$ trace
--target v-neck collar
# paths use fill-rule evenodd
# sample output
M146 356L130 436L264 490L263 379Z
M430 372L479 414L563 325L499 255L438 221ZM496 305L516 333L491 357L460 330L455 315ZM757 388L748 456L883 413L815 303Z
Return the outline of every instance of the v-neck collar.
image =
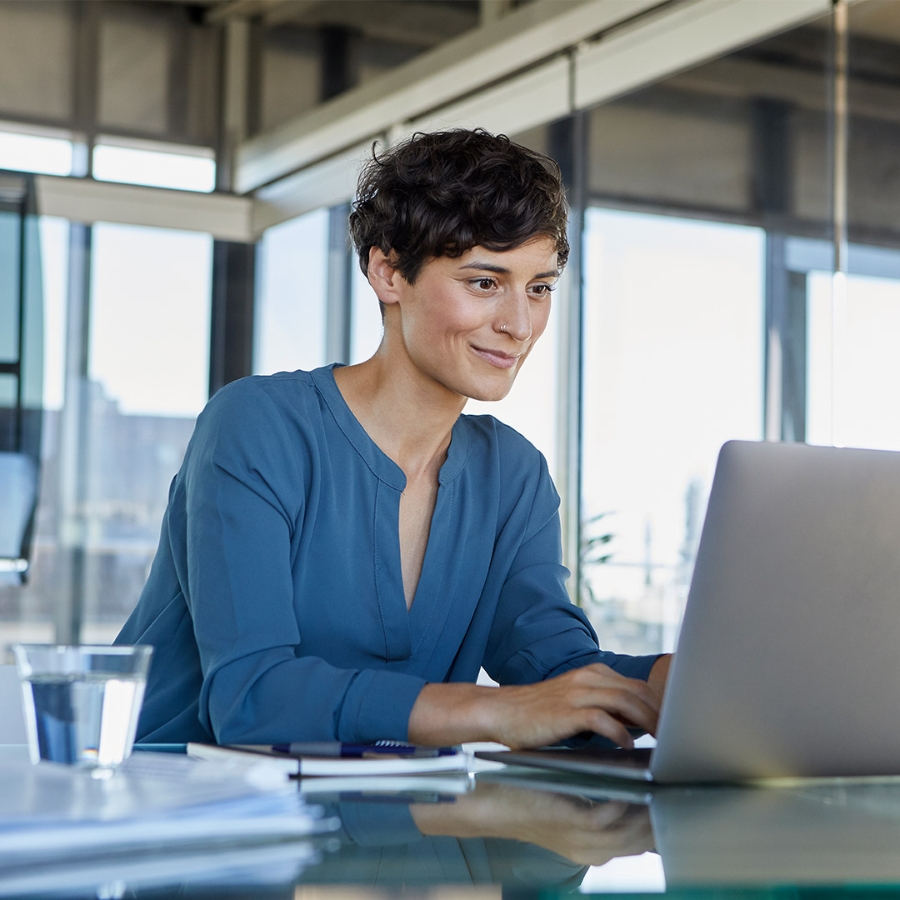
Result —
M344 364L335 363L314 370L310 373L316 387L325 401L338 426L368 467L377 478L396 490L403 491L406 486L406 477L402 470L370 437L348 406L335 381L334 370ZM447 484L459 475L465 465L469 448L469 436L461 415L453 425L446 459L439 470L438 480L441 485Z
M432 655L452 603L448 599L456 596L455 584L460 573L446 570L447 547L465 545L468 537L456 509L458 488L463 480L456 477L463 471L469 452L469 432L462 416L454 424L446 458L439 473L439 489L432 517L424 558L413 604L407 610L403 588L398 526L400 496L406 485L405 473L369 437L346 403L334 379L333 371L337 364L312 371L312 378L340 430L378 481L374 495L372 552L376 593L383 631L385 660L402 668L411 665L418 654ZM468 553L473 557L488 551L485 547L471 547Z

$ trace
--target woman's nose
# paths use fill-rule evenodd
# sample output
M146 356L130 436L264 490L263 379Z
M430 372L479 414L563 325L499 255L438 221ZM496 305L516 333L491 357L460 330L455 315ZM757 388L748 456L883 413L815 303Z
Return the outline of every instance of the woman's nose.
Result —
M499 324L496 329L508 334L519 342L527 341L532 335L532 326L530 305L527 296L510 297L510 302L506 303L498 316Z

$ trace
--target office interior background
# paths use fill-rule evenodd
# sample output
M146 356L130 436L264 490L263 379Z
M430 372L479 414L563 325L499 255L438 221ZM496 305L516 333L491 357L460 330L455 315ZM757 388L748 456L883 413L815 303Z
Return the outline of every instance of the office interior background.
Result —
M0 645L16 641L107 642L136 603L155 551L166 496L198 414L211 393L237 376L363 360L381 337L378 306L347 245L346 222L358 167L376 140L387 146L416 130L479 125L554 156L562 166L571 204L572 259L556 297L550 326L506 401L468 404L467 412L491 412L521 431L545 453L561 494L564 549L573 599L585 606L607 648L635 653L671 649L677 634L718 449L726 439L770 439L900 449L900 2L889 0L216 0L195 2L3 0L0 4L0 590Z

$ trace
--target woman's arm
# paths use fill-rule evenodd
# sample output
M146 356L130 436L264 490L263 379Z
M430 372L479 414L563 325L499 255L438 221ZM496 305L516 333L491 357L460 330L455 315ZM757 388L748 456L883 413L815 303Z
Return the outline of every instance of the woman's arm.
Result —
M447 835L459 838L492 837L516 840L546 848L580 865L601 865L616 857L639 854L652 849L654 844L648 808L619 802L592 800L588 798L527 789L509 785L478 782L473 792L459 796L453 804L412 804L409 809L417 827L424 835Z
M501 527L494 546L494 566L504 573L495 604L476 613L492 617L483 662L485 670L504 687L489 688L468 684L427 684L418 697L409 719L410 740L438 744L485 740L498 741L513 747L533 747L563 739L584 731L596 732L625 747L633 744L627 726L655 732L669 657L619 655L601 651L593 628L582 610L572 604L566 591L567 570L561 565L559 499L542 456L518 434L497 425L497 444L504 475L504 497L501 501Z
M310 551L298 541L314 530L308 498L328 488L322 449L309 412L301 408L294 412L253 380L227 386L212 400L202 416L184 464L172 513L171 539L181 543L174 553L190 614L189 633L202 673L198 714L202 725L221 743L269 743L300 740L372 741L381 738L405 739L409 713L425 679L401 672L355 665L349 654L333 665L310 650L319 647L310 636L314 623L300 620L296 609L294 559L304 559ZM349 621L334 639L359 640L365 621ZM328 603L328 587L322 589L321 604Z
M550 743L586 731L598 733L623 746L632 746L626 725L655 732L668 663L668 657L619 655L600 651L595 633L583 611L572 605L564 585L569 572L560 564L561 552L558 497L542 457L519 436L500 428L498 437L512 440L508 446L502 441L500 457L511 477L506 492L514 498L494 547L494 560L508 560L495 607L490 607L490 632L482 665L503 688L487 688L461 684L429 684L422 690L413 708L409 724L410 740L437 744L492 739L517 748Z
M633 741L626 726L634 726L654 734L656 728L669 657L665 656L656 661L649 682L623 677L602 664L588 665L536 684L494 688L465 684L428 684L421 691L413 707L409 722L410 741L427 745L451 744L469 741L497 741L514 748L531 747L553 743L584 731L597 733L624 747L632 747Z

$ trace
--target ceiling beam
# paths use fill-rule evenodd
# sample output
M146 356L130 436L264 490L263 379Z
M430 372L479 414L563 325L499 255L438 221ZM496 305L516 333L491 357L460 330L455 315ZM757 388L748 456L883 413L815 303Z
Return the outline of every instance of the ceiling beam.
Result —
M714 60L695 70L687 71L668 80L667 86L693 93L700 93L732 98L764 98L786 102L802 108L826 112L829 106L829 98L823 89L824 71L809 70L783 63L733 57ZM860 78L853 82L853 116L900 123L900 88L892 84L875 82Z
M245 193L377 135L393 125L417 118L527 68L654 7L670 4L655 0L535 0L498 21L466 33L353 90L347 92L275 130L246 142L239 150L236 190Z
M272 8L266 11L263 16L263 24L267 27L273 27L288 22L303 22L307 17L328 6L341 5L327 0L288 0L290 1L273 4Z
M217 239L251 243L255 238L252 223L254 202L249 198L220 194L209 194L94 181L90 179L39 175L35 178L38 209L42 215L54 216L88 224L96 222L109 222L205 232Z
M250 18L270 14L279 7L292 5L291 0L221 0L207 7L204 18L207 23L213 24L237 18ZM304 0L297 0L298 3Z
M692 0L661 10L644 21L578 48L575 61L574 106L579 109L588 108L640 87L671 76L721 56L731 51L830 12L831 0L716 0Z
M479 11L480 25L486 25L498 20L512 11L513 7L512 0L480 0Z
M478 15L474 11L424 0L343 0L327 3L320 0L314 0L302 4L290 3L274 8L262 18L267 27L291 23L313 28L325 25L346 27L371 37L403 43L431 47L478 25Z

